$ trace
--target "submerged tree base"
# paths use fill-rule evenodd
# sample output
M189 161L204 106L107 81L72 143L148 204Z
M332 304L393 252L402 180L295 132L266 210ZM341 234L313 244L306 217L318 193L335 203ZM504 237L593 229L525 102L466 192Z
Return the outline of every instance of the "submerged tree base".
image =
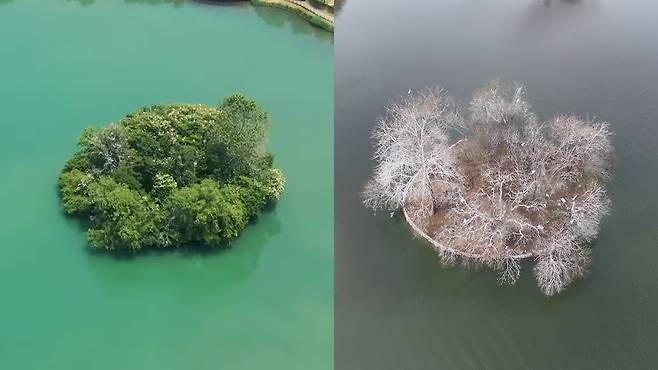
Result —
M381 122L375 133L378 143L376 155L379 164L364 193L364 203L373 208L402 209L413 230L432 244L446 263L451 264L459 260L466 264L485 265L501 271L500 282L515 283L520 273L519 259L536 257L535 275L542 290L547 296L557 293L576 278L585 275L590 259L590 250L587 244L597 235L600 220L609 212L609 200L600 182L609 177L609 167L612 150L607 123L586 122L572 116L560 117L540 124L525 101L521 87L510 90L497 83L476 93L470 105L470 116L466 118L440 90L433 90L408 99L403 104L390 107L391 118Z

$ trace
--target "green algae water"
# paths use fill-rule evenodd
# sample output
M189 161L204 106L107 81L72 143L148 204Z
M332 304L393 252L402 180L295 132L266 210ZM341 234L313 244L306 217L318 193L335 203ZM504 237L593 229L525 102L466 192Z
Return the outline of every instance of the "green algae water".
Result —
M17 370L96 369L155 370L204 369L331 369L333 365L332 313L333 209L333 64L331 35L279 10L242 5L218 6L182 1L4 1L0 1L0 175L0 369ZM105 125L144 105L153 103L188 102L214 104L235 91L255 98L270 115L272 126L269 145L288 180L285 193L277 206L244 231L230 249L209 253L177 251L120 258L89 252L81 223L62 215L56 185L57 176L67 158L75 151L78 136L84 127Z

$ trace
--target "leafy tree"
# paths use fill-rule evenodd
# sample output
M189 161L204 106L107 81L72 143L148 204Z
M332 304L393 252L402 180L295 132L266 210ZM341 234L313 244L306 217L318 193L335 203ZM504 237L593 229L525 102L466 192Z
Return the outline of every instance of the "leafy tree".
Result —
M64 172L60 175L59 184L63 202L63 207L66 213L84 216L90 212L93 202L88 193L88 184L93 181L93 177L78 169L74 169L70 171Z
M111 250L119 250L123 249L136 250L149 246L156 246L159 240L159 226L165 215L160 211L157 203L150 202L148 198L131 189L124 185L118 184L110 177L103 176L90 185L89 193L93 203L93 215L91 219L91 227L88 234L89 243L95 248Z
M217 108L194 104L152 105L129 114L117 123L101 128L84 129L79 142L80 150L67 162L58 179L64 212L90 221L88 236L91 247L99 249L132 251L152 247L173 247L195 243L211 246L227 245L254 218L268 205L278 200L285 182L282 173L273 167L273 156L266 150L265 139L268 127L267 115L253 100L241 95L228 96Z
M167 197L173 190L177 188L177 183L171 175L167 174L157 174L155 177L154 185L152 189L152 192L157 198L162 199Z
M209 152L216 156L209 156L209 165L215 169L214 176L219 179L234 178L241 175L253 175L271 166L271 156L265 149L265 138L268 129L267 114L253 101L241 95L233 95L225 98L219 108L227 115L228 124L215 127L212 137L209 143ZM217 161L221 161L223 165L217 166Z
M239 195L239 189L234 186L220 187L217 182L210 179L206 179L199 183L174 191L168 199L165 207L174 220L174 224L179 225L179 231L185 240L197 242L201 242L206 245L213 246L221 245L224 241L236 237L241 230L245 227L248 220L247 210Z

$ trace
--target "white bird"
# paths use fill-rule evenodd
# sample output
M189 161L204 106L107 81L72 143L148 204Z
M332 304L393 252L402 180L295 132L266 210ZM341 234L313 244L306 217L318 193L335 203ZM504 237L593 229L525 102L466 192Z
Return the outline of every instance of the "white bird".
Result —
M408 94L411 94L411 89L409 89L408 92Z

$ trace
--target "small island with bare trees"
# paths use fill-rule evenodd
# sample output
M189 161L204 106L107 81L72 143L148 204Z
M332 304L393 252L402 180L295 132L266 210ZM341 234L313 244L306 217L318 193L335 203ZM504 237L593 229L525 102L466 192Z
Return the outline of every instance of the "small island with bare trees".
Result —
M459 262L466 266L487 266L499 271L499 283L514 284L520 275L522 259L535 259L534 274L540 289L547 297L559 293L576 279L585 275L591 262L591 242L597 237L600 220L610 212L610 201L602 184L611 177L612 157L611 132L607 123L585 120L575 116L561 116L542 122L533 114L521 85L508 86L495 82L475 93L467 109L462 109L440 89L430 89L418 94L411 94L400 103L388 106L388 117L381 120L374 131L376 168L363 193L364 204L375 210L400 211L415 234L429 242L437 251L443 263L451 265Z

